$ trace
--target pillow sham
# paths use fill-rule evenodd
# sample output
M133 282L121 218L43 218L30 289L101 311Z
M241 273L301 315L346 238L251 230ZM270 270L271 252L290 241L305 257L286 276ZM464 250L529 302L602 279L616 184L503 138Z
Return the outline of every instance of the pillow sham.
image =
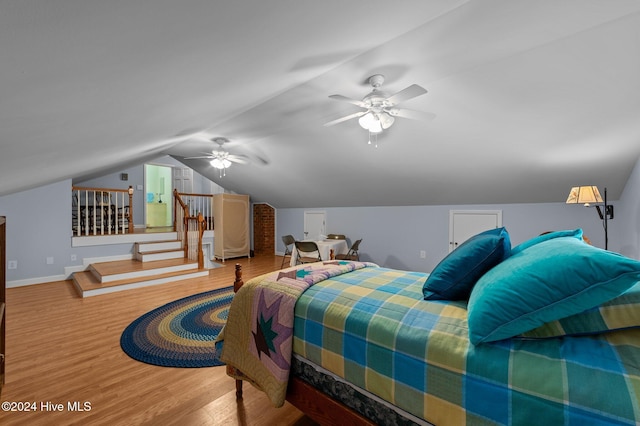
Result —
M599 334L605 332L630 328L640 327L640 281L621 295L599 306L571 316L547 323L534 329L521 334L518 338L537 339L553 338L563 336L575 336Z
M555 231L540 235L525 241L518 245L512 248L511 255L515 255L525 249L534 245L551 239L570 236L580 240L584 239L583 238L583 230L580 228L573 230L567 230Z
M640 262L621 255L591 246L573 237L559 237L536 244L512 256L489 271L479 279L471 293L468 305L468 321L470 341L475 344L510 338L534 329L546 323L570 316L597 306L618 296L634 285L640 277Z
M467 300L475 283L483 274L509 256L511 246L509 234L505 228L501 227L482 232L468 239L451 252L438 264L427 278L423 286L423 295L426 300Z

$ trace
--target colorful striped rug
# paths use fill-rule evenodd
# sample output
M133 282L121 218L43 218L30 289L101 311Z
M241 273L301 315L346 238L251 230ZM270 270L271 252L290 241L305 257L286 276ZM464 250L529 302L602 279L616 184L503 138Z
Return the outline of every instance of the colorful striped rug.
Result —
M215 340L226 321L229 307L234 295L232 286L190 296L171 302L145 314L134 321L124 330L120 342L123 351L132 358L142 362L160 366L190 368L218 366L225 364L218 359L221 346L216 349Z

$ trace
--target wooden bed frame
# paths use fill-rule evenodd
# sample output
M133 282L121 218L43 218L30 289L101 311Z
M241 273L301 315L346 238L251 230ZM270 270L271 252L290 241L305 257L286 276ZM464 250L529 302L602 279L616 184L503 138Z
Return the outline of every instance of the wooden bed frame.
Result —
M301 411L310 418L321 425L368 425L372 426L376 424L338 401L326 395L297 377L290 376L287 388L286 400ZM234 292L237 292L243 285L241 265L236 263L235 270ZM236 380L236 399L241 400L243 396L243 384L242 380Z

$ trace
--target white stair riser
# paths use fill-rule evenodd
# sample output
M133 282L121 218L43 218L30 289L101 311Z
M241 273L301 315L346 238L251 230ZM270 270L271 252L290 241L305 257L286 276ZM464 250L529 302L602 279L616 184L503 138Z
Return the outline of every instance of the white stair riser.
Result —
M166 273L182 271L188 271L193 269L198 270L198 263L187 263L187 264L144 270L104 276L99 276L92 268L91 271L101 283L104 283L121 280L132 279Z
M120 286L106 287L93 290L82 291L77 285L78 290L82 292L82 298L87 297L133 289L138 288L183 280L208 276L209 272L207 271L196 271L194 272L186 273L182 275L146 280Z
M180 250L181 251L171 251L155 253L136 253L136 259L143 262L172 259L183 258L184 256L184 252Z
M180 241L169 241L171 242L141 243L136 243L136 252L141 253L156 251L167 250L182 250L182 245Z

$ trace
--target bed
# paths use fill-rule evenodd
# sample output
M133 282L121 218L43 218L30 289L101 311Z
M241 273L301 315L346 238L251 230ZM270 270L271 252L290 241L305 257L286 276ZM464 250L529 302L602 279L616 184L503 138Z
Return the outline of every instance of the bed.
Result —
M505 228L473 236L443 260L430 274L389 269L367 262L328 261L291 267L242 282L238 264L235 296L221 338L224 342L221 357L230 376L236 379L239 399L244 380L264 391L276 407L287 400L321 424L426 424L447 425L480 424L639 424L640 414L640 262L583 243L581 230L560 231L537 237L512 248Z

